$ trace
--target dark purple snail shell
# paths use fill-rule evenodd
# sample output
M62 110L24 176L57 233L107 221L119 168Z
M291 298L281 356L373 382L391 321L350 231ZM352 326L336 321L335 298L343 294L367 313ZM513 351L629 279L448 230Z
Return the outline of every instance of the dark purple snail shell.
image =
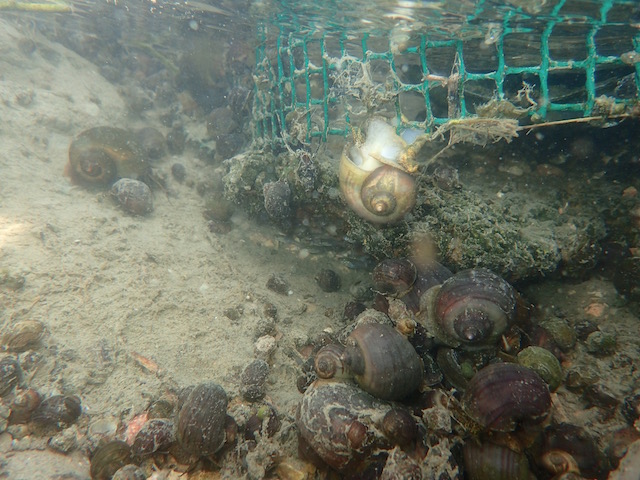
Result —
M458 273L447 280L440 286L427 292L426 296L433 295L427 302L433 307L429 313L429 321L436 337L444 343L456 347L460 345L486 345L495 343L499 337L514 321L516 312L517 296L513 287L501 277L486 269L470 269Z
M296 423L300 437L323 462L340 472L353 471L367 460L372 451L383 444L385 440L378 436L372 417L379 415L380 410L385 404L362 390L352 383L318 380L306 391L298 407Z
M423 364L415 350L406 337L389 325L372 323L361 325L354 329L347 339L344 358L349 370L361 388L376 397L387 400L396 400L401 399L418 389L422 382L423 374Z
M551 399L548 387L545 381L531 369L516 364L506 363L496 363L487 366L478 371L470 381L462 397L462 407L466 414L479 425L486 430L507 432L515 430L519 422L537 423L543 420L550 411Z

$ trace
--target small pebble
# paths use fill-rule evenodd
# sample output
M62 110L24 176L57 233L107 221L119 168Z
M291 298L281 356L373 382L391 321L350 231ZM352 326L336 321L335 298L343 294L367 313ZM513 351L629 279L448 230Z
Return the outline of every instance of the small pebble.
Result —
M245 400L252 402L260 400L265 396L265 384L269 371L269 366L264 360L256 359L245 368L241 376L241 384L240 391Z
M274 336L269 335L265 335L258 338L254 344L254 353L257 358L268 362L271 358L277 346L276 340Z
M123 209L129 213L136 215L144 215L153 211L153 200L150 188L144 183L140 181L128 178L124 178L117 181L111 188L111 193Z
M180 163L174 163L171 168L171 172L173 176L177 181L182 182L186 177L186 169L184 165Z
M322 291L329 293L339 291L341 287L341 279L339 275L334 271L330 269L322 269L318 274L315 279Z
M283 277L273 274L268 280L266 285L268 289L280 294L284 295L288 295L290 288L288 283Z
M146 480L147 476L142 468L132 464L129 464L122 467L115 472L111 480Z
M614 335L600 331L592 332L587 338L586 343L586 348L589 353L600 356L606 356L615 353L616 345L616 338Z

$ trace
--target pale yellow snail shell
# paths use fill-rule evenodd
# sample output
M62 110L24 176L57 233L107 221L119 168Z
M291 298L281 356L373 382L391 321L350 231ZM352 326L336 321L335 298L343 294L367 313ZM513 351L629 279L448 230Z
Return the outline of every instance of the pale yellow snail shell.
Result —
M402 219L416 204L416 184L414 178L398 162L407 150L408 144L396 133L395 128L385 122L382 118L373 117L368 124L365 142L356 142L348 144L343 151L340 163L339 181L342 193L348 206L362 218L373 223L393 223Z

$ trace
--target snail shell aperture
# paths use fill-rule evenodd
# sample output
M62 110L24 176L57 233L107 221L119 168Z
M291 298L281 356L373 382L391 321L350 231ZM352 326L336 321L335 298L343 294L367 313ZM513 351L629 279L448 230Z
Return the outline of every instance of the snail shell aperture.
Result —
M401 163L401 159L406 152L409 146L395 131L393 127L380 118L372 118L368 125L366 141L362 144L350 144L345 147L340 162L339 178L341 190L346 202L359 216L373 223L391 223L399 221L414 207L416 200L416 184L414 179Z

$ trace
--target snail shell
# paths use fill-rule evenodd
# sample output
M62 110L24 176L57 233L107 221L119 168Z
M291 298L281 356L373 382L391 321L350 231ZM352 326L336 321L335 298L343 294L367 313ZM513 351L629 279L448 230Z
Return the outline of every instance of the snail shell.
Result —
M82 412L81 401L79 397L74 395L54 395L42 401L32 414L31 420L35 423L44 427L52 427L58 429L62 429L74 423L78 418Z
M516 452L506 447L488 443L479 444L473 440L468 440L463 447L464 462L467 475L470 480L535 480L536 477L531 472L528 460L525 454Z
M373 418L379 416L384 404L351 383L318 380L307 389L298 406L296 422L301 439L327 464L336 470L353 472L363 462L367 461L372 451L386 441L375 426Z
M28 422L33 412L41 403L41 396L34 388L29 388L17 392L10 405L11 411L9 418L9 424L20 424Z
M153 211L153 196L151 190L144 182L129 178L122 178L113 184L110 191L113 197L126 212L135 215L144 215Z
M422 318L427 328L441 343L454 347L462 345L471 346L494 345L500 336L515 320L517 300L515 289L501 277L486 269L479 268L462 271L446 280L442 285L431 288L421 298L421 311L425 312Z
M395 133L395 129L380 118L373 118L369 123L365 142L361 145L355 144L348 144L343 151L340 163L339 176L340 187L347 204L361 217L373 223L392 223L400 220L415 206L417 186L414 179L399 162L408 147L407 143Z
M347 338L345 351L343 356L346 364L360 387L367 392L379 398L387 400L395 400L403 398L418 389L422 382L423 374L423 366L420 358L407 338L389 325L371 323L358 326Z
M23 352L38 343L42 337L44 332L44 326L41 321L33 320L22 320L10 326L3 334L0 340L1 348L14 352Z
M149 166L134 133L120 128L101 126L82 131L72 142L69 149L69 158L68 171L72 179L77 182L89 186L108 186L120 177L136 178L148 172Z
M536 346L529 346L518 353L517 358L517 363L533 370L548 384L551 391L555 391L561 384L564 378L562 368L560 363L556 356L551 352L544 348Z
M203 457L211 455L218 451L223 445L225 441L225 434L226 412L228 401L226 393L220 385L213 383L199 384L191 391L179 412L176 431L178 441L182 448L188 452L199 457Z
M119 469L128 464L132 463L131 449L128 444L123 441L117 440L113 440L97 448L91 459L90 472L92 480L110 480Z
M417 268L413 262L407 258L394 258L392 259L386 259L377 264L373 271L372 275L373 287L379 293L396 297L402 297L411 291L418 277L418 272Z
M439 285L453 275L448 269L434 260L424 260L420 262L420 267L408 257L386 259L377 264L372 273L373 288L377 293L402 299L409 309L415 313L419 312L421 295L433 286Z
M172 421L165 419L152 419L144 424L137 434L131 446L131 451L134 455L141 456L145 456L150 455L156 452L166 452L175 441L174 425Z
M487 430L507 432L515 430L519 422L537 423L543 420L550 411L551 399L548 387L545 381L531 369L519 365L508 363L495 363L487 366L478 371L470 381L462 398L462 409L479 425Z

